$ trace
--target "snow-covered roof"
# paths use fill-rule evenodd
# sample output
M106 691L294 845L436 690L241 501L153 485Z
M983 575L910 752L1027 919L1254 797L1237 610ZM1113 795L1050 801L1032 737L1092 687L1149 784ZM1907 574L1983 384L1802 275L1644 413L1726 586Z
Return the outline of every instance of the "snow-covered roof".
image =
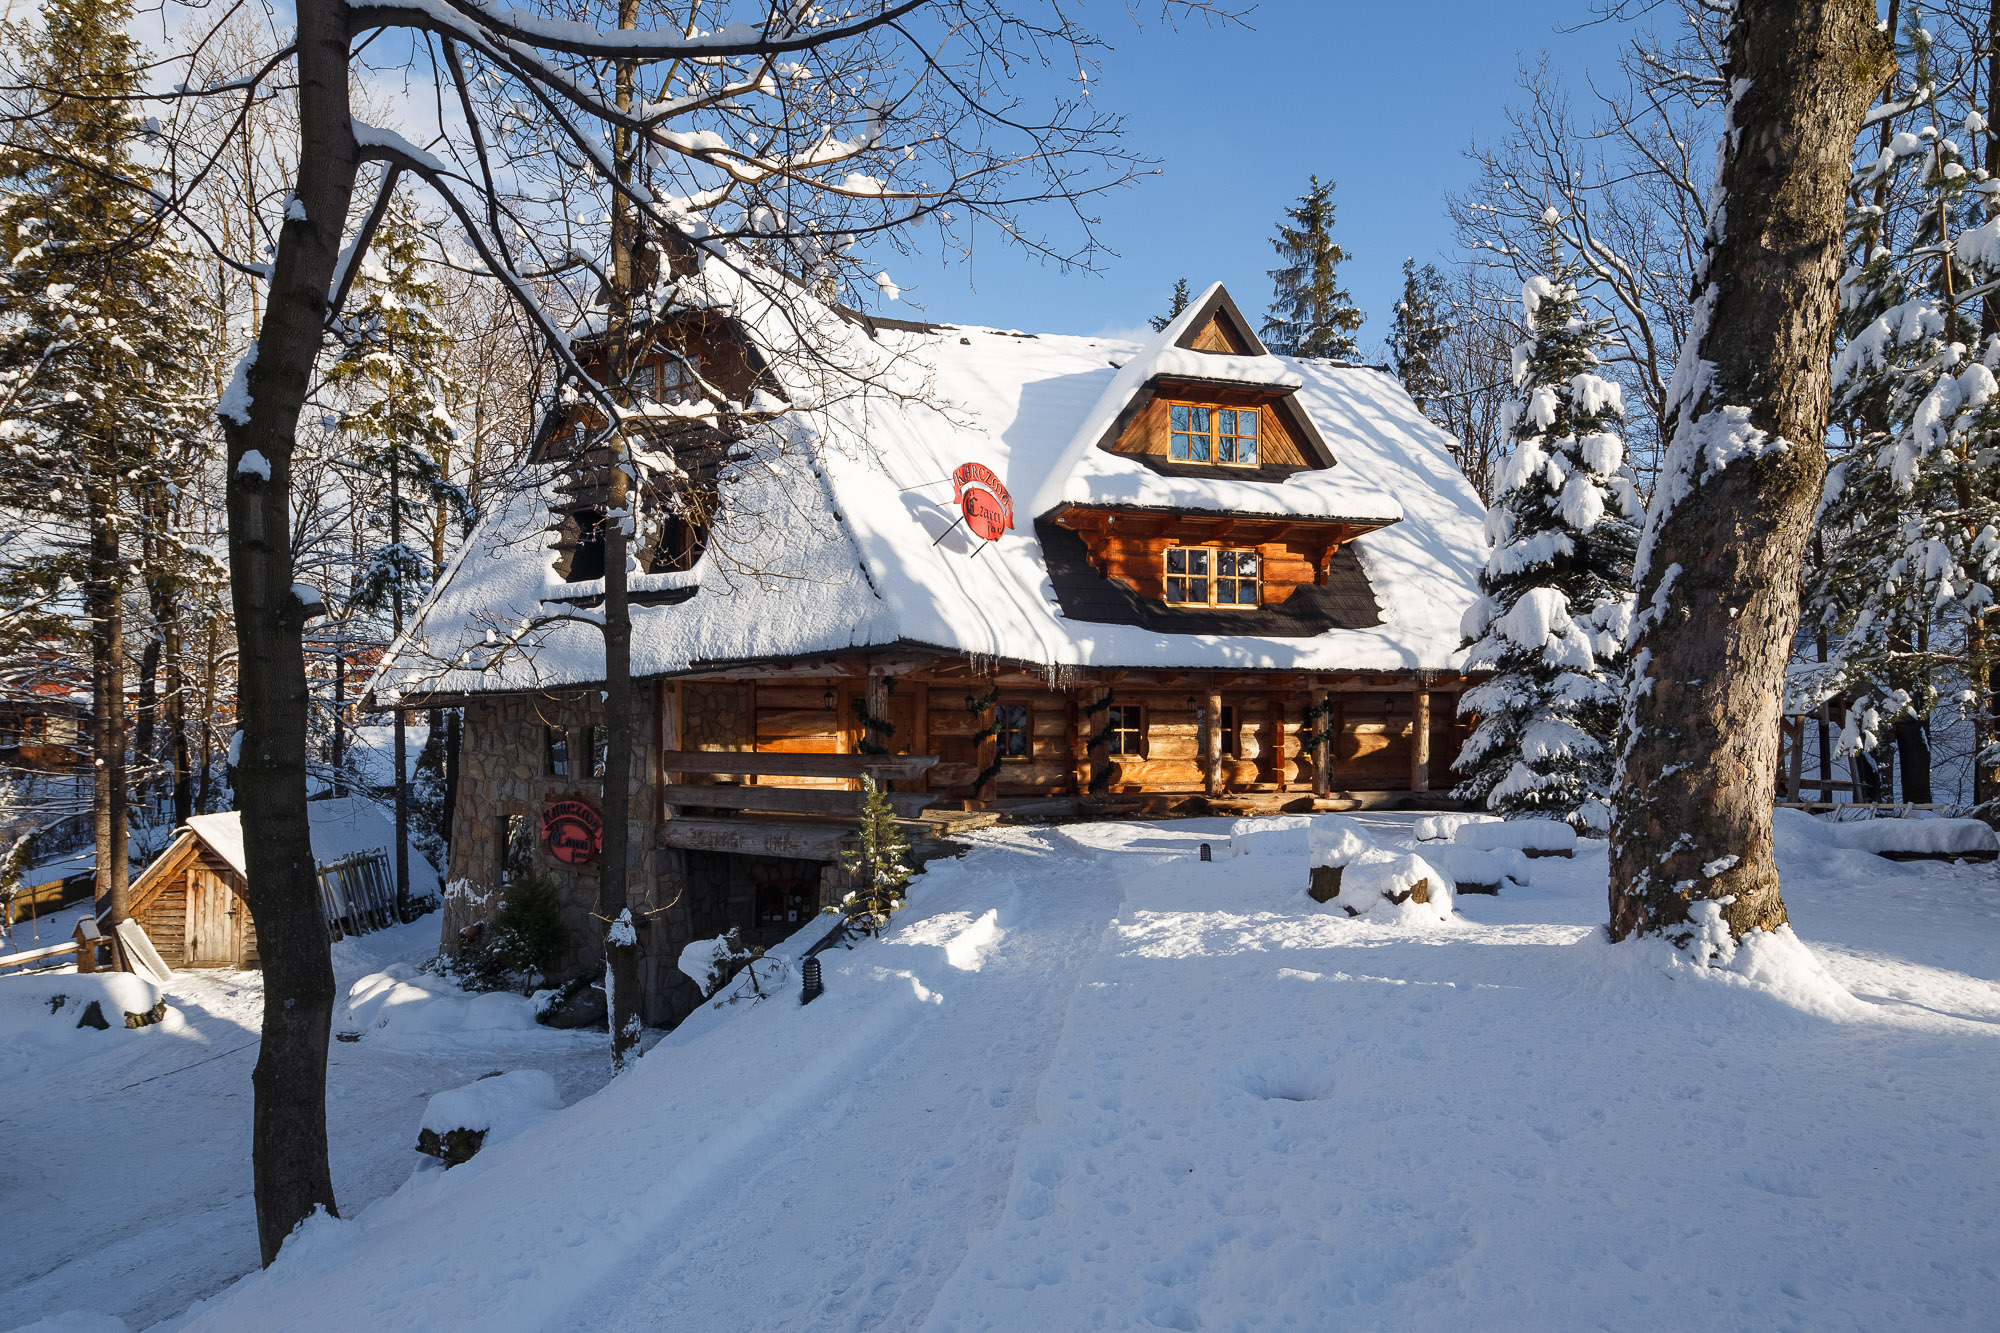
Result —
M353 796L307 802L313 861L324 866L351 854L393 850L395 829L392 816L379 804L366 798ZM185 825L234 870L248 878L240 812L190 816ZM436 891L435 875L423 857L414 853L410 857L412 891L421 894Z
M692 573L632 576L634 590L695 589L684 601L633 607L632 670L641 677L736 662L910 643L1048 667L1169 667L1392 672L1459 668L1462 620L1486 552L1481 501L1451 459L1450 442L1386 372L1322 361L1195 352L1178 345L1216 288L1149 342L963 327L842 323L847 353L890 388L846 392L780 419L737 465L707 550ZM1034 521L1064 503L1211 511L1389 524L1352 542L1380 611L1379 624L1294 636L1178 632L1065 618ZM594 626L569 622L534 631L529 650L496 654L480 645L517 636L523 624L583 590L556 575L547 527L555 476L542 474L495 502L374 684L378 695L496 692L583 685L602 679L602 644ZM1271 480L1170 475L1098 446L1118 415L1147 382L1164 375L1285 389L1335 463ZM968 461L990 467L1014 497L1015 527L987 546L958 525L951 474Z

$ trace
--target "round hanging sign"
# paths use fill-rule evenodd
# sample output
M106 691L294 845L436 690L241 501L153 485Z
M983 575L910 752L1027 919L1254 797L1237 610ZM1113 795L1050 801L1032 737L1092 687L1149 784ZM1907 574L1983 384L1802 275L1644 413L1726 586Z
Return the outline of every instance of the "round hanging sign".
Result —
M574 798L553 800L546 806L542 822L543 838L552 855L565 864L578 865L595 860L601 851L604 824L601 814L586 802Z
M952 475L955 499L970 530L988 542L997 541L1003 532L1013 527L1012 501L1005 487L994 473L982 464L968 462L958 467Z

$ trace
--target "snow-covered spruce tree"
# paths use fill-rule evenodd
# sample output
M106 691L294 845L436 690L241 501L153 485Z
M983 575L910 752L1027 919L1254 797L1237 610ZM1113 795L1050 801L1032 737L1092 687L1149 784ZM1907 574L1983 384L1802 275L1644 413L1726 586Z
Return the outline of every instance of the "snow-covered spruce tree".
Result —
M864 796L856 848L842 854L842 865L850 876L852 887L833 910L865 933L879 934L903 901L903 890L914 873L904 860L910 844L895 821L893 809L873 777L863 777Z
M87 647L92 683L91 736L98 900L115 920L126 915L128 806L124 594L142 550L159 562L190 554L174 525L173 494L184 484L207 429L194 356L209 336L198 326L190 261L158 224L137 145L147 132L127 101L138 94L140 52L126 32L132 11L126 0L49 0L38 24L0 24L0 46L10 51L9 130L0 147L0 430L0 506L21 524L3 557L11 592L31 597L80 590L80 616L65 617L64 636Z
M1389 341L1393 369L1420 411L1427 411L1447 390L1440 364L1442 349L1452 330L1448 313L1450 301L1444 278L1433 263L1418 268L1413 258L1406 258L1403 266L1404 290L1397 304Z
M1466 614L1467 668L1493 674L1461 697L1460 710L1478 720L1454 766L1464 777L1458 796L1510 817L1549 816L1585 827L1604 828L1612 773L1611 750L1631 607L1630 581L1640 503L1626 467L1617 427L1624 411L1619 387L1595 374L1607 331L1588 315L1568 273L1559 267L1554 278L1534 277L1523 287L1524 314L1532 336L1516 348L1514 380L1521 396L1510 412L1515 444L1496 481L1497 497L1486 518L1491 552L1480 577L1482 596Z
M1163 315L1152 317L1148 321L1151 328L1156 332L1163 331L1188 305L1191 299L1187 278L1177 278L1170 297L1169 308Z
M1955 683L1983 744L1992 735L1983 688L1990 664L1985 624L2000 571L2000 480L1991 462L2000 440L1994 400L2000 341L1975 355L1977 313L1966 309L1965 292L2000 276L1993 226L1959 235L1983 189L1984 170L1964 167L1958 146L1933 124L1916 133L1901 132L1857 173L1856 191L1877 198L1904 197L1911 225L1890 237L1880 203L1849 208L1854 264L1842 280L1844 347L1834 365L1833 411L1847 424L1848 450L1827 472L1819 518L1820 560L1806 584L1805 624L1832 641L1830 680L1853 700L1840 748L1851 755L1874 749L1884 728L1894 730L1907 800L1930 801L1930 721L1944 691ZM1976 111L1968 132L1977 138L1985 128ZM1901 188L1914 167L1914 190Z
M1335 210L1332 182L1320 183L1315 175L1309 178L1309 191L1287 210L1271 242L1281 259L1281 267L1268 272L1274 283L1274 297L1261 334L1271 350L1284 355L1348 360L1359 355L1354 336L1365 319L1339 281L1337 267L1350 257L1332 238Z

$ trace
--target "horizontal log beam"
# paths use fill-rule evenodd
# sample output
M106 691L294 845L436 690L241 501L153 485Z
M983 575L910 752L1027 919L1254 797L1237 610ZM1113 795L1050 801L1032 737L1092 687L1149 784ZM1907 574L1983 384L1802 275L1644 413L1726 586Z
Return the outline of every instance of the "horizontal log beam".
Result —
M664 787L664 799L675 807L706 807L810 814L859 815L864 797L862 792L760 785L756 786L669 784ZM894 812L901 817L913 817L942 798L934 793L883 793Z
M853 835L853 829L834 825L793 824L734 819L671 818L659 826L663 845L681 849L793 858L820 861L834 861L841 852L843 840Z
M765 752L668 750L662 753L659 766L664 772L742 775L850 778L873 776L879 781L917 779L939 761L935 755L790 754Z

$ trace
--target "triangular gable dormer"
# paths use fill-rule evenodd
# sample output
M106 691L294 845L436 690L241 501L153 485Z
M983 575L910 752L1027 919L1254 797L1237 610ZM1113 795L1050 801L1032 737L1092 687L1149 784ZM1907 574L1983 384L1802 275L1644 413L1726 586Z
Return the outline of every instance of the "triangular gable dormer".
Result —
M1402 518L1395 500L1349 481L1297 396L1305 380L1296 364L1270 354L1224 288L1213 285L1121 366L1030 503L1054 575L1071 568L1070 592L1096 579L1097 602L1133 601L1112 619L1185 633L1309 632L1373 622L1374 602L1348 542ZM1087 619L1106 615L1086 610L1087 596L1069 613Z
M1135 358L1136 376L1121 375L1110 394L1124 396L1097 448L1139 457L1160 471L1196 476L1211 472L1244 480L1279 481L1298 471L1334 468L1337 459L1296 398L1298 377L1269 352L1225 288L1215 283Z

